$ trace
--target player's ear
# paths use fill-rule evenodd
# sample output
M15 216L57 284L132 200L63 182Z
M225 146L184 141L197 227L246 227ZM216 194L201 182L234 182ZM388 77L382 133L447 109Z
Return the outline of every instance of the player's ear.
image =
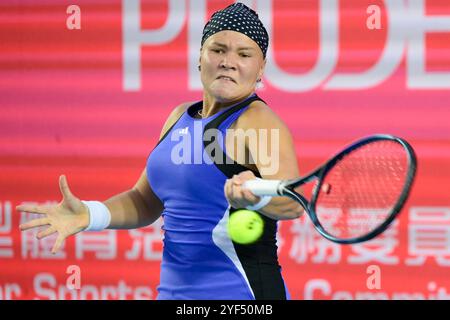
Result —
M266 60L265 58L261 64L261 66L258 73L258 79L261 79L264 73L266 64Z
M200 51L198 63L198 69L200 72L201 68L201 60L203 45L200 49Z

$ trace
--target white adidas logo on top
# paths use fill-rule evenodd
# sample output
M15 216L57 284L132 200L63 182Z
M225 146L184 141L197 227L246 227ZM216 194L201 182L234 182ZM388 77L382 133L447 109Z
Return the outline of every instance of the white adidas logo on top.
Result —
M178 133L181 135L187 135L189 132L189 127L184 127L186 128L179 129Z

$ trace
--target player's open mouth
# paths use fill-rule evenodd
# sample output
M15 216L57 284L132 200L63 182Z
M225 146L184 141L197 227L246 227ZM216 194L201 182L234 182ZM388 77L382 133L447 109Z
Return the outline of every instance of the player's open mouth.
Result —
M220 76L215 79L217 79L229 81L231 81L235 83L237 82L232 78L227 76Z

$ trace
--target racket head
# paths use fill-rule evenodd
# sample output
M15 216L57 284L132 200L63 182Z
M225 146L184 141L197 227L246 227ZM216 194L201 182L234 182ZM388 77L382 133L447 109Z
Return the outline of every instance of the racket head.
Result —
M307 209L309 215L317 230L326 238L334 242L342 244L353 244L370 240L386 230L400 212L408 197L414 180L417 166L417 160L414 150L405 140L391 135L380 134L367 137L355 142L333 157L315 173L318 179Z

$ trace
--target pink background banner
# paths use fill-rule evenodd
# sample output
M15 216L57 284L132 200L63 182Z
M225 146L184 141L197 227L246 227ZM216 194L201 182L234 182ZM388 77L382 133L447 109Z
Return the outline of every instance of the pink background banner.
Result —
M133 186L145 166L146 158L157 142L162 125L172 109L183 102L202 100L201 85L197 69L202 27L211 13L233 2L222 0L104 0L55 1L3 0L0 8L0 299L152 299L156 298L162 247L161 221L143 229L81 233L69 239L57 256L50 253L54 238L38 242L35 231L19 232L18 224L33 217L15 211L15 206L23 202L60 202L58 176L65 173L74 194L80 198L104 200ZM294 137L300 171L306 174L351 141L375 133L388 133L403 137L413 145L418 157L418 173L412 193L396 224L380 237L365 244L340 246L321 238L306 217L293 221L281 221L278 235L279 255L285 279L293 299L450 299L450 293L450 56L450 3L446 0L311 0L305 1L255 0L243 1L258 11L269 32L271 41L263 87L257 92L288 125ZM81 289L70 289L66 285L74 267L81 271ZM372 287L371 275L380 274L378 286ZM379 26L371 27L379 8Z

